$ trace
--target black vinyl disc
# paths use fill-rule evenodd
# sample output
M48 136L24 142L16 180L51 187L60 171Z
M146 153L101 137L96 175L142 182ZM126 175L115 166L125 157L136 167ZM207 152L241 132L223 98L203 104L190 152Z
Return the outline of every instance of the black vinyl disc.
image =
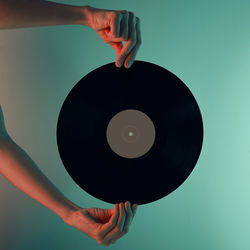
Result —
M68 173L79 186L91 195L99 199L113 204L128 201L132 203L143 204L152 202L164 197L173 191L185 181L195 167L201 151L203 139L203 128L202 117L197 103L193 95L184 83L172 73L160 66L145 61L135 61L131 69L118 68L112 63L99 67L82 78L72 89L65 100L59 114L57 126L57 143L61 159Z

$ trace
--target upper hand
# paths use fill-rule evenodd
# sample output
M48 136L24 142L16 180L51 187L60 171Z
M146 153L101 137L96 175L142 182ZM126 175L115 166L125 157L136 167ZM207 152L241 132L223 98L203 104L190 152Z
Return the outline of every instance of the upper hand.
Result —
M65 222L70 225L78 229L94 239L100 244L107 246L113 243L118 239L128 232L129 227L136 212L137 204L133 204L131 208L130 201L125 203L115 204L114 209L106 209L94 208L80 209L71 213L69 217Z
M140 22L139 18L134 16L133 12L124 10L120 11L99 9L88 6L88 25L95 30L105 43L111 45L116 52L117 56L116 63L117 68L123 65L127 68L131 66L134 61L137 52L141 44L141 39ZM122 41L125 41L125 44L123 45Z

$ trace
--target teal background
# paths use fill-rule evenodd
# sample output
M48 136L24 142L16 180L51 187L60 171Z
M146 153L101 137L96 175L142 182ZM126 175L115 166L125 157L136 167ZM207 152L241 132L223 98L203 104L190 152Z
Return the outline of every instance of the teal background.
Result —
M89 5L99 8L132 10L141 20L142 44L136 59L151 62L167 68L185 82L196 98L202 112L204 123L204 142L201 154L195 169L182 186L165 198L150 204L140 206L128 233L109 249L180 250L250 250L250 130L250 94L250 33L249 29L250 17L250 2L242 0L193 1L176 0L134 1L109 0L103 1L60 1L66 3ZM116 56L112 48L102 42L95 32L89 28L78 26L62 26L0 31L0 98L8 131L17 143L22 146L44 172L67 197L80 206L110 208L110 204L97 200L78 187L66 172L60 159L56 143L56 126L58 114L66 96L79 79L94 69L115 60ZM0 250L50 249L93 250L104 248L92 239L66 224L56 215L21 192L0 175Z

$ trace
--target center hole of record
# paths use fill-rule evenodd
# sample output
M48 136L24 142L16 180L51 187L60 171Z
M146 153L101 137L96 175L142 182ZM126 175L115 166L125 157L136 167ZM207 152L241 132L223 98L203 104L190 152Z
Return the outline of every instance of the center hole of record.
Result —
M152 146L155 140L155 128L153 123L151 119L145 113L138 110L132 109L124 110L120 112L113 116L109 122L107 127L106 134L107 141L109 145L113 152L125 158L136 158L141 156L148 152Z
M129 125L125 126L122 130L122 134L121 135L123 139L124 140L128 143L132 143L132 142L134 143L137 139L138 135L139 137L139 132L136 126L134 125Z

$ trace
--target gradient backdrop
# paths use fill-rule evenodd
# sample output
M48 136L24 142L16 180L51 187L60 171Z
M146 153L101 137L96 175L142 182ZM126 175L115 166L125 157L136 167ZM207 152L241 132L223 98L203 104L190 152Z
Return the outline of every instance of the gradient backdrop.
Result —
M129 233L109 248L120 250L153 250L246 250L250 249L250 100L250 29L250 2L242 0L236 1L223 0L197 1L175 0L135 1L107 0L103 1L91 0L81 1L59 1L66 3L88 5L99 8L132 10L141 20L142 45L136 59L152 62L166 68L183 80L193 93L200 107L204 121L205 136L201 155L195 169L183 185L170 195L156 202L139 207ZM9 132L16 142L23 147L43 171L68 198L84 207L93 207L110 208L110 204L97 200L78 187L66 172L60 159L56 143L56 127L58 114L66 96L79 79L94 69L109 62L115 61L116 56L112 48L102 42L95 32L89 28L78 26L62 26L0 31L0 99ZM95 250L104 248L89 237L63 223L61 219L17 189L0 175L0 250L68 250Z

